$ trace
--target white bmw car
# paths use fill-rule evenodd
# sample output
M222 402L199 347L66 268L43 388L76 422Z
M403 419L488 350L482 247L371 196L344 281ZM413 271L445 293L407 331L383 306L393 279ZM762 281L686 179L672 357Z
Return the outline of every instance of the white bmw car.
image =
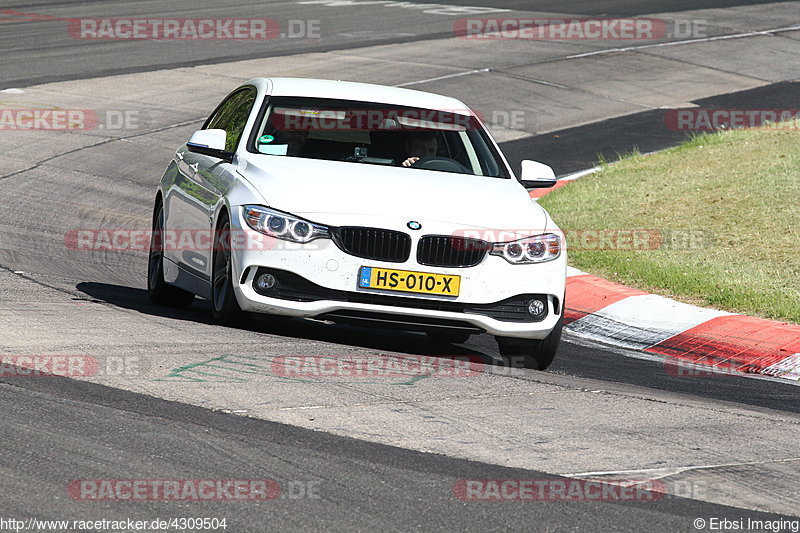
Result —
M147 290L154 303L189 306L197 295L210 301L216 323L236 326L248 313L310 318L426 332L436 342L465 342L470 335L484 333L495 336L502 356L524 362L525 367L543 369L553 361L561 337L566 279L566 249L563 235L545 210L530 198L526 188L553 186L556 178L549 166L524 160L519 180L476 114L457 99L412 90L338 81L260 77L238 87L216 108L199 131L177 150L161 181L156 194Z

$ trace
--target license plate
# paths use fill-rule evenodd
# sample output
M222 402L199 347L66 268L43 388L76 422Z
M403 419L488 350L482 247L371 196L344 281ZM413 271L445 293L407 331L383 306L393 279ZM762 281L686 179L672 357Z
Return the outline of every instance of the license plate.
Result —
M458 296L460 289L460 275L448 275L390 269L362 266L359 272L359 287L363 288L438 295L451 296Z

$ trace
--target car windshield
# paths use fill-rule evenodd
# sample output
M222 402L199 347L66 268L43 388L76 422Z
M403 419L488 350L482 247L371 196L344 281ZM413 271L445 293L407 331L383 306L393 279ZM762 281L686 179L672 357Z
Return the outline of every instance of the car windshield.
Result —
M479 121L472 115L459 111L433 110L353 101L288 97L271 97L267 103L267 109L250 146L251 151L269 155L402 167L503 178L509 177L505 166Z

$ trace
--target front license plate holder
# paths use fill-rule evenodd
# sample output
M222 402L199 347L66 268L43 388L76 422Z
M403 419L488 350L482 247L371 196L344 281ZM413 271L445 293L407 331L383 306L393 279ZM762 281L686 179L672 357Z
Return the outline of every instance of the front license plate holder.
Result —
M392 269L377 267L362 266L359 270L358 281L358 288L384 290L398 292L456 297L460 294L461 275L440 274Z

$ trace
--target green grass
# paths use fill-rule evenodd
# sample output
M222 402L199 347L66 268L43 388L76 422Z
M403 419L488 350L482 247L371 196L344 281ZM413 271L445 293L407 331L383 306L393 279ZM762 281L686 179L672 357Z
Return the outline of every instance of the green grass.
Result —
M571 266L605 278L696 305L709 306L733 312L800 323L800 122L789 128L766 130L740 130L696 136L681 146L649 156L632 155L610 165L602 163L602 171L549 194L540 201L566 233ZM579 242L570 242L571 231L590 229L648 229L658 231L664 240L661 246L647 250L610 250L582 249Z

